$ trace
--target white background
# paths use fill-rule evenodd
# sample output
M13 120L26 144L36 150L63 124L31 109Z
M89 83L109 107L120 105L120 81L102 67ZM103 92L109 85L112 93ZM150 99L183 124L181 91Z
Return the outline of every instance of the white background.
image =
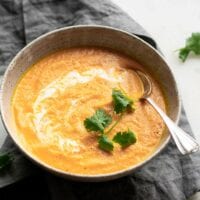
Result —
M178 59L178 53L174 51L178 49L183 46L184 46L186 38L190 36L192 32L200 32L200 0L172 0L174 1L166 0L114 0L112 1L125 11L148 31L156 41L164 54L169 63L171 68L175 75L182 98L183 104L185 108L187 115L193 131L195 135L200 143L200 56L192 56L183 63Z

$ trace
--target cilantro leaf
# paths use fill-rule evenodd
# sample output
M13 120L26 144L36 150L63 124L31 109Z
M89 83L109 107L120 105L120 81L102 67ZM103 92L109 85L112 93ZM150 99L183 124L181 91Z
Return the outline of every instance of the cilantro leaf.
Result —
M105 151L111 152L111 150L112 152L114 147L112 141L105 135L104 134L100 136L98 141L99 145L99 148Z
M112 94L112 96L114 104L114 111L118 114L123 112L127 109L129 108L133 109L133 100L132 100L121 92L121 91L117 89L113 89Z
M101 131L99 132L103 133L105 128L109 125L111 124L112 120L111 116L105 112L106 111L102 109L98 109L95 113L94 115L89 118L87 118L84 120L84 124L85 128L89 131Z
M191 37L187 38L186 42L185 47L180 49L179 52L179 58L184 62L187 58L190 52L192 52L197 55L200 55L200 33L196 32L198 33L192 33Z
M0 153L0 171L4 169L11 163L12 159L10 155L11 154L5 153Z
M179 57L184 63L187 58L189 54L190 50L186 48L182 48L181 50L180 48Z
M134 144L137 140L135 134L130 130L123 132L119 132L114 136L113 141L121 145L123 149L124 148L127 147L132 144Z

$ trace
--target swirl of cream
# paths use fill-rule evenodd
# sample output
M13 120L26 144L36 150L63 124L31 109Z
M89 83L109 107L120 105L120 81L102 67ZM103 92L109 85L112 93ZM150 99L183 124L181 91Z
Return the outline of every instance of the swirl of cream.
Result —
M118 83L122 81L122 77L118 74L116 77L115 69L111 68L110 70L106 71L102 69L93 69L80 73L74 70L70 72L64 76L58 78L54 81L41 90L33 106L33 111L34 119L33 121L37 136L43 144L50 145L55 145L62 151L66 151L70 152L75 153L80 151L81 145L79 141L65 136L60 132L61 127L64 124L59 123L55 123L51 118L49 114L50 106L53 101L59 98L60 95L64 94L66 90L75 85L88 82L92 80L96 77L99 77L108 81ZM76 98L70 104L76 104ZM70 115L70 110L65 114ZM50 102L47 104L46 102Z

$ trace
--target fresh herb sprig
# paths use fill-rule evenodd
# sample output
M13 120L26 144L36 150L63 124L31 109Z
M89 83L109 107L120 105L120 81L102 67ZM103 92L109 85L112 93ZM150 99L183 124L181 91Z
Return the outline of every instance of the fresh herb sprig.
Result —
M104 133L104 129L109 125L110 125L112 121L112 117L105 112L106 111L102 109L98 109L95 113L94 115L89 118L86 118L84 122L84 124L85 128L89 131L95 131L99 132Z
M98 140L99 146L102 150L108 151L112 151L114 147L113 148L113 144L105 134L104 131L106 127L110 125L112 121L112 117L108 114L102 109L98 109L93 116L90 117L85 119L84 121L84 125L87 130L90 131L98 132L102 135L100 135Z
M133 100L131 99L125 94L121 91L117 89L113 89L112 94L113 101L114 105L114 110L116 113L117 114L122 113L128 109L132 110L134 109L133 104Z
M11 155L8 153L1 153L0 151L0 171L4 170L5 169L11 164L12 160L13 160Z
M187 58L190 52L192 52L197 55L200 55L200 33L198 32L196 33L192 33L191 37L187 38L186 40L185 47L180 49L179 50L179 57L184 63Z
M114 136L113 141L121 145L123 149L124 148L125 148L136 142L136 137L134 133L135 132L132 132L129 128L128 131L123 132L119 132Z
M99 148L105 151L109 152L113 151L114 147L113 142L106 136L108 135L103 134L99 137L98 142L98 144Z
M114 106L114 110L117 115L119 115L119 117L117 121L108 129L110 130L105 131L105 128L109 126L112 122L112 117L108 114L107 114L105 110L101 109L98 109L95 113L95 114L90 117L85 119L84 121L84 125L87 130L88 131L92 131L100 133L99 137L98 138L98 144L99 148L105 151L109 152L113 151L114 147L113 142L115 142L119 144L123 148L127 147L132 144L136 143L136 137L134 133L130 130L123 132L119 132L114 136L112 140L110 140L107 136L120 121L125 111L129 110L133 111L135 109L134 105L134 101L130 98L123 92L122 91L117 89L113 89L112 93L112 97Z

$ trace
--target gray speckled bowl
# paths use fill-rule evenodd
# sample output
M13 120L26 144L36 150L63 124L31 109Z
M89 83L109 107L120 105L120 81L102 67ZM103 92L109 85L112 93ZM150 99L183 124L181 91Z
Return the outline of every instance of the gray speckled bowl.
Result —
M56 169L54 167L50 166L39 160L29 152L21 145L19 140L15 131L11 110L11 100L16 84L20 77L26 69L40 58L51 52L61 48L68 48L78 46L93 46L104 47L116 50L133 58L143 65L147 70L158 82L166 98L168 115L175 121L178 120L180 113L180 102L176 84L171 71L168 65L162 55L145 42L137 37L126 32L113 28L101 26L72 26L53 31L41 36L29 44L19 52L11 62L7 69L6 73L5 73L2 85L2 94L0 103L3 121L8 132L13 140L23 153L31 159L35 163L43 167L47 170L57 175L75 180L84 181L103 181L118 178L129 174L149 161L159 153L167 144L170 138L170 134L166 132L163 136L161 141L158 147L153 154L144 161L137 165L131 167L127 169L112 173L107 174L93 175L74 174Z

